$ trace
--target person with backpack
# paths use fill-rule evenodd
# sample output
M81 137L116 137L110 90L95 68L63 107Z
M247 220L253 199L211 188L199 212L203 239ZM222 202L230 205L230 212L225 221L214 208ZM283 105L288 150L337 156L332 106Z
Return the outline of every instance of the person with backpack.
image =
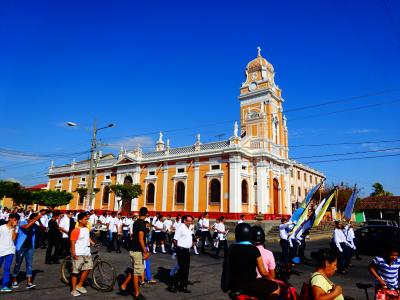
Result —
M304 289L310 289L307 292L309 297L301 296L299 297L305 300L305 298L315 300L344 300L342 288L340 285L335 285L329 278L334 275L337 269L337 263L338 263L335 251L328 249L321 249L314 258L315 258L317 262L317 266L315 270L312 274L309 283L308 288L303 286L302 293L304 296Z

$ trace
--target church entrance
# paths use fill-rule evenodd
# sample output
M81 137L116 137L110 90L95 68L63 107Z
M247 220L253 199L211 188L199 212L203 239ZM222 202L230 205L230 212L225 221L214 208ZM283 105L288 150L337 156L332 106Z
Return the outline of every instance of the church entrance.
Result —
M133 200L126 200L128 201L123 201L121 209L121 211L126 212L130 212L131 210L131 201ZM127 176L126 178L125 176L124 183L122 184L127 185L131 185L133 184L133 180L131 176Z
M274 215L278 215L279 213L279 184L278 180L274 178L273 181L273 199Z

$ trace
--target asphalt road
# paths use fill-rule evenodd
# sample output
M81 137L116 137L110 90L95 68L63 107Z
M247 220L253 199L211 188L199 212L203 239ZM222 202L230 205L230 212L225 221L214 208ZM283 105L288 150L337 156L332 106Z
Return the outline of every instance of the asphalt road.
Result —
M172 294L165 290L167 286L166 282L170 268L174 266L176 262L170 255L163 254L151 255L152 271L158 283L142 290L142 294L148 299L203 299L207 298L215 300L220 299L229 299L220 289L220 278L222 270L222 259L218 260L207 254L191 257L190 281L194 284L189 286L192 294ZM60 272L59 265L44 265L44 258L45 250L37 249L35 253L33 266L34 272L34 283L38 286L30 290L25 289L27 283L23 282L13 293L5 294L0 294L0 299L32 299L71 299L69 288L60 281ZM347 275L336 274L332 279L333 282L342 286L345 296L350 296L356 299L365 299L365 294L355 286L355 282L372 283L372 278L366 269L371 260L371 257L362 256L362 260L353 260L353 266ZM102 259L111 262L121 278L126 268L131 264L127 251L123 250L121 254L109 253L102 247L100 253ZM307 281L314 267L313 262L296 266L301 275L293 275L290 279L291 283L299 292L303 283ZM118 290L117 284L112 292L102 293L88 287L88 294L79 296L79 299L128 299L132 297L123 297L117 294ZM306 256L310 258L310 252L326 247L330 244L327 239L307 242ZM275 242L267 245L273 252L280 251L279 244ZM370 296L373 300L373 294L371 289ZM0 270L0 277L2 277L2 270ZM22 269L24 272L24 263Z

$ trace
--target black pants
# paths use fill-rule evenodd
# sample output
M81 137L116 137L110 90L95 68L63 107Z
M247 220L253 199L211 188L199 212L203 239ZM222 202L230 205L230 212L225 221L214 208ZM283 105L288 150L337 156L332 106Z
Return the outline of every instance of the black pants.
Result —
M48 239L48 244L46 252L45 261L47 263L55 261L59 261L58 260L60 254L61 240L60 238L56 238L49 236ZM54 254L52 254L53 250L54 247Z
M305 258L305 254L306 244L305 237L301 240L301 244L298 247L298 255L300 258L302 262Z
M62 238L61 240L61 244L60 255L61 257L65 257L70 255L70 243L69 238Z
M340 248L341 246L342 250L341 252L338 247L334 244L334 249L336 250L337 256L337 267L338 271L342 271L347 267L346 265L346 261L348 261L348 257L350 249L345 243L340 243Z
M190 260L190 253L189 249L178 247L177 246L176 251L177 261L179 266L179 270L178 271L175 275L173 280L173 284L176 288L181 289L187 288L188 280L189 276Z
M298 244L296 240L293 240L292 242L292 246L291 248L289 244L289 260L291 264L293 262L293 258L297 257L298 248Z
M101 230L100 233L100 242L104 245L108 245L107 236L107 231Z
M208 241L212 248L212 249L216 249L215 248L213 244L213 240L212 240L210 232L208 230L206 231L202 231L202 240L201 251L204 252L205 243L206 239L206 237Z
M289 261L289 244L288 240L281 239L280 241L280 245L282 250L282 255L281 260L282 264L287 265Z
M113 232L110 241L108 248L108 251L110 251L114 250L118 252L120 251L120 242L119 237L117 232Z
M227 240L220 240L218 244L218 247L216 252L216 256L218 256L221 248L223 247L224 249L224 257L227 253L228 249Z

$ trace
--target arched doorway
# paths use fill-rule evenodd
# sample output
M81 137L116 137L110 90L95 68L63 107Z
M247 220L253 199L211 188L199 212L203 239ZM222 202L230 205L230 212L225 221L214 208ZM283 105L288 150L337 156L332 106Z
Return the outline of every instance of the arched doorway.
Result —
M273 201L274 211L274 215L278 215L279 213L279 184L278 180L274 178L273 181Z
M131 205L132 199L128 200L130 201L126 201L122 203L121 211L128 212L132 211L131 210ZM131 176L126 176L124 180L124 185L131 185L133 184L133 180Z

